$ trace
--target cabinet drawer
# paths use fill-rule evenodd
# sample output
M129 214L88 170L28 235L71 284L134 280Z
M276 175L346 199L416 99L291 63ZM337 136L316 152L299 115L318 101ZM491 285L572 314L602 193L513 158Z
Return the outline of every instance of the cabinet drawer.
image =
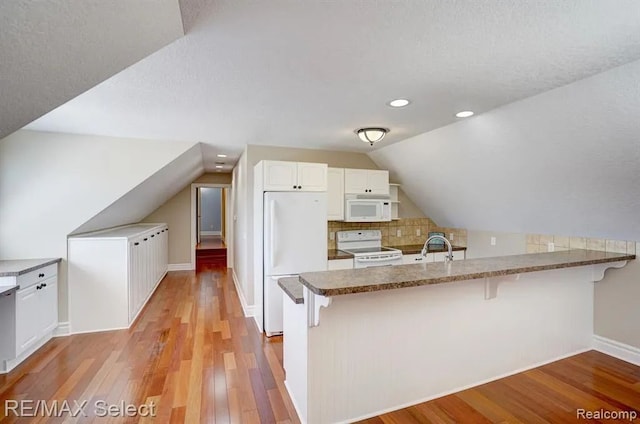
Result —
M59 264L55 263L18 276L17 279L17 283L21 288L25 288L47 279L53 277L57 275L57 268Z

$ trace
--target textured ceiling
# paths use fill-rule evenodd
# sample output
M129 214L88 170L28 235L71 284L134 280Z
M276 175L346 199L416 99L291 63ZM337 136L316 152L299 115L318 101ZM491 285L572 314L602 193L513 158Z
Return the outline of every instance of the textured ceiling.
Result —
M455 112L469 108L479 113L566 84L640 58L640 2L632 0L608 1L591 0L479 1L472 0L410 1L275 1L265 2L234 0L220 1L186 0L182 3L187 35L32 123L30 129L160 139L199 141L212 145L211 155L220 150L237 155L248 143L359 151L371 151L370 146L358 141L353 131L360 126L374 125L392 129L382 146L452 123ZM414 102L405 109L393 110L384 104L396 97L408 97Z
M180 10L178 0L148 0L142 1L118 0L50 0L44 1L0 0L0 139L76 96L183 35Z

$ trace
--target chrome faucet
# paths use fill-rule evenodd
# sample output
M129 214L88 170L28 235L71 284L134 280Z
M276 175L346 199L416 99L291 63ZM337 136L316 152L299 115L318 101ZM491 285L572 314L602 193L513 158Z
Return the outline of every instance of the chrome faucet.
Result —
M452 245L451 244L448 239L443 236L439 235L433 235L427 239L422 249L421 254L424 258L427 255L428 251L428 246L429 242L433 239L439 239L443 240L446 244L448 248L448 253L445 257L445 262L453 261Z

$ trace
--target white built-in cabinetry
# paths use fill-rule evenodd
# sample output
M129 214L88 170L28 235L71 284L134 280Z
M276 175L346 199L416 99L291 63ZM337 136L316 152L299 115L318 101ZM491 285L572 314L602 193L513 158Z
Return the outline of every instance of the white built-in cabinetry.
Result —
M345 194L366 194L389 195L389 172L385 170L353 169L344 169L344 190Z
M166 224L135 224L73 236L68 238L68 271L70 332L75 333L88 332L127 328L131 325L167 271L168 261L168 244L169 230Z
M429 253L424 257L420 254L403 254L403 264L424 263L440 262L444 262L447 252L434 252L433 253ZM452 252L454 260L465 260L465 250L458 250Z
M327 191L327 164L299 162L275 161L263 161L263 191Z
M327 202L328 206L328 211L327 216L329 221L339 221L344 220L345 197L344 194L344 169L340 168L328 168L327 187L327 194L328 198Z
M399 196L399 184L391 183L389 185L389 194L391 206L391 220L395 220L399 219L399 203L400 205Z
M1 277L0 292L4 287L11 286L18 288L0 295L0 332L2 336L0 340L0 373L7 373L50 339L58 325L58 259L53 263L22 273L18 272L14 275Z
M336 270L353 269L354 267L354 261L353 257L348 259L337 259L329 260L328 263L328 270Z

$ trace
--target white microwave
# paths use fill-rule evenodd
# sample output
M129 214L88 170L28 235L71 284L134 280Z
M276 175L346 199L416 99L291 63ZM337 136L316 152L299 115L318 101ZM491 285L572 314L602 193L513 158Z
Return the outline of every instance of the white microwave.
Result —
M391 221L391 204L388 197L376 197L364 195L347 195L345 199L345 222L376 222Z

